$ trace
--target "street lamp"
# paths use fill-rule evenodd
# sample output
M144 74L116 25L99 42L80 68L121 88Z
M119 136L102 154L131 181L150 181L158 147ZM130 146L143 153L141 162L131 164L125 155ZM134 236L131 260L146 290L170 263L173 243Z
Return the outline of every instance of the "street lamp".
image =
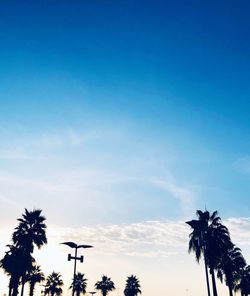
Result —
M64 244L70 247L71 248L75 249L75 256L73 256L70 254L68 254L68 260L69 262L72 258L74 261L74 268L73 279L73 283L72 296L74 296L75 288L75 284L76 268L76 264L78 259L83 264L84 256L77 257L77 250L80 248L91 248L94 246L88 245L77 245L76 243L72 242L64 242L60 244Z

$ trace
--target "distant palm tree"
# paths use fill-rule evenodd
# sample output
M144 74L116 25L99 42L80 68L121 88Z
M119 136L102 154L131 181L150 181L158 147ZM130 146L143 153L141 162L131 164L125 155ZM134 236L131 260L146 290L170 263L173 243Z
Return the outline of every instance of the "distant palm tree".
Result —
M9 296L16 296L18 293L18 288L20 280L26 274L27 270L31 270L32 266L32 262L34 261L33 257L29 254L22 248L14 245L8 245L9 249L5 254L3 258L0 262L0 266L4 271L4 272L10 276L9 287Z
M83 277L85 275L79 272L75 275L75 276L70 287L70 289L74 290L75 291L77 296L81 296L79 295L84 294L86 293L87 282L87 279Z
M63 282L61 278L61 274L59 273L53 272L47 277L45 287L45 295L49 295L52 296L56 295L60 295L62 294L62 290Z
M139 279L136 276L132 275L128 277L126 281L126 287L125 285L124 295L127 296L137 296L137 294L141 294Z
M103 296L107 296L108 292L113 291L115 288L115 286L112 280L108 277L104 275L103 274L101 281L99 281L95 284L95 288L98 290L100 290Z
M34 295L35 285L44 281L45 279L43 272L41 271L41 267L38 265L33 265L32 268L31 272L27 275L27 280L29 283L30 288L29 292L29 296L33 296Z

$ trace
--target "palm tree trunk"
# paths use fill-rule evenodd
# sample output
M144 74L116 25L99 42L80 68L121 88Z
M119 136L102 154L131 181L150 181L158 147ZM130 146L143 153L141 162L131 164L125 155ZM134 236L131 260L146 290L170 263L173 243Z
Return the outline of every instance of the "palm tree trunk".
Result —
M210 296L210 286L209 281L208 268L205 255L204 256L205 270L206 276L207 290L208 296Z
M233 296L233 291L232 286L230 283L228 286L229 292L229 296Z
M33 282L30 282L29 296L33 296L34 292L34 288L35 286Z
M13 277L12 288L12 296L17 296L18 294L18 289L20 277L19 276L15 276Z
M213 296L218 296L217 291L216 282L215 278L214 269L212 268L210 268L210 272L212 277L212 282L213 292Z
M24 279L22 276L21 285L22 283L21 290L21 295L19 296L23 296L24 291L24 287L25 283Z
M9 294L7 295L11 296L12 295L13 285L13 278L11 275L9 283Z

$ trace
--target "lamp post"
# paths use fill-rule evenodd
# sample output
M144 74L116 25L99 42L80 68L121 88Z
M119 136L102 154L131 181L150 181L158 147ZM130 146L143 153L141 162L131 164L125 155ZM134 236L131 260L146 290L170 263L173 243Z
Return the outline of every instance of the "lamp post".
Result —
M60 244L64 244L70 247L71 248L75 249L75 255L73 256L70 254L68 254L68 260L69 262L72 258L74 261L74 268L73 279L73 283L72 296L74 296L75 290L75 284L76 268L76 264L78 259L83 264L84 256L77 257L77 252L79 248L91 248L94 246L88 245L77 245L76 243L72 242L64 242Z

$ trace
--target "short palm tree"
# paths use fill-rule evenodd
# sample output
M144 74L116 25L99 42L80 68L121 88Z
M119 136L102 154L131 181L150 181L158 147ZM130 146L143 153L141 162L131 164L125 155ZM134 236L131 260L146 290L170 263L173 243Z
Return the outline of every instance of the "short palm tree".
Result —
M61 274L56 272L52 272L47 278L46 280L45 289L45 295L48 295L52 296L56 295L60 295L62 294L62 290L63 282L61 278Z
M33 296L34 295L35 285L44 281L45 279L43 272L41 271L41 267L38 265L33 265L32 268L31 272L27 275L27 280L29 283L30 288L29 291L29 296Z
M126 287L125 285L124 295L127 296L137 296L137 294L141 294L139 279L136 276L132 275L128 277L126 281Z
M102 295L103 296L107 296L108 292L113 291L115 288L114 282L108 277L104 275L103 274L101 281L98 281L95 285L95 287L96 289L101 291Z
M3 258L0 262L0 266L4 271L6 274L10 276L9 287L9 296L16 296L18 293L18 288L20 280L25 275L27 271L31 270L32 266L32 262L34 261L33 257L29 254L22 248L14 245L8 245L9 250L6 252Z
M87 281L87 280L82 273L78 272L75 276L70 287L70 289L71 289L75 291L77 296L79 296L86 293Z

